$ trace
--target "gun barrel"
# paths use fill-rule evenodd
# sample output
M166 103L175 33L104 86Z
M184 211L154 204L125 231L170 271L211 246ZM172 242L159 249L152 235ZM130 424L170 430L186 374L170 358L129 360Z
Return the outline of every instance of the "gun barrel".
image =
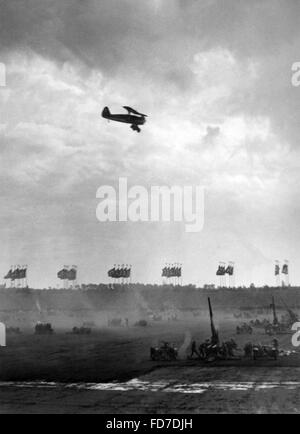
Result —
M276 325L277 325L279 321L278 320L276 310L275 299L273 295L272 299L272 303L271 307L272 305L273 317L273 324Z
M211 302L210 298L208 298L209 310L210 318L211 328L212 336L212 340L214 343L218 343L219 342L219 338L218 333L215 327L213 320L213 314L212 309Z
M213 319L213 315L211 303L210 297L209 299L208 297L209 311L211 322Z

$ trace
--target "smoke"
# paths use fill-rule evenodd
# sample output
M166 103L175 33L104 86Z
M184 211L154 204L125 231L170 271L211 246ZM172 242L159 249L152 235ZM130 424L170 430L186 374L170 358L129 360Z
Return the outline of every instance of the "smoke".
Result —
M191 332L190 331L186 331L184 341L180 348L178 352L179 359L185 359L186 357L187 351L191 344L192 338Z

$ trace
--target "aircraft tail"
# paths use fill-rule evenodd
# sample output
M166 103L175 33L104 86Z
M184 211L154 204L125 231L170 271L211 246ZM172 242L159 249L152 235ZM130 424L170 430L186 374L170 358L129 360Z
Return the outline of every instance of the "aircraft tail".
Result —
M110 114L110 111L108 107L105 107L102 113L102 117L106 118L110 116L111 112Z

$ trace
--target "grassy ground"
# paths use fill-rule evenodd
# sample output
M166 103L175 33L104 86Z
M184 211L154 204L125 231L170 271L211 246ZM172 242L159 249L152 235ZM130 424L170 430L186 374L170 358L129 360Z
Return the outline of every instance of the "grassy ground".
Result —
M147 328L109 329L98 330L89 336L76 336L60 331L52 336L35 336L32 332L16 336L8 336L7 348L0 348L0 381L28 381L39 380L63 382L100 382L129 379L143 374L150 371L163 363L154 363L149 360L149 350L151 345L155 345L161 340L173 341L180 348L187 332L199 343L210 336L210 330L206 320L190 323L179 322L160 324L154 324ZM219 325L221 339L225 340L234 337L241 349L248 340L269 344L272 339L259 331L251 336L235 336L236 321L227 320ZM290 357L282 358L277 361L267 361L251 362L242 360L234 363L238 365L281 366L300 366L300 353ZM278 337L280 347L286 350L294 350L291 344L291 335L283 335ZM219 365L231 366L233 362L218 362ZM187 361L181 360L178 364L185 365Z
M154 363L149 360L149 348L162 340L174 342L180 347L187 334L194 338L199 343L211 335L208 320L204 318L193 322L154 323L148 328L109 329L97 330L90 336L77 336L69 334L66 330L57 331L53 336L35 336L31 330L19 336L8 336L7 348L0 348L0 381L52 381L65 383L126 381L135 378L149 382L167 381L172 385L176 384L210 382L236 382L243 381L256 383L263 382L298 381L300 370L300 356L299 352L289 357L282 357L278 361L264 360L257 362L245 360L219 362L208 366L196 360L187 361L185 357L174 363ZM265 412L269 413L288 412L299 412L299 389L280 388L241 390L216 390L212 387L202 393L169 393L162 391L133 390L124 392L117 390L102 391L82 390L72 390L60 386L55 389L18 387L0 385L0 413L152 413L167 413L171 414L220 412L249 413ZM222 341L234 337L241 349L248 340L269 344L272 339L259 330L251 336L236 336L235 331L237 321L226 319L218 324ZM294 350L291 344L291 335L283 335L278 338L281 348L285 350Z

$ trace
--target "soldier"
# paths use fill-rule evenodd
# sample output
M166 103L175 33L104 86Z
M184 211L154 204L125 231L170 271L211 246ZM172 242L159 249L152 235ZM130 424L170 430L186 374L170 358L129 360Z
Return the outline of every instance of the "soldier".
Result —
M275 337L272 343L273 343L273 348L274 354L273 352L274 358L276 361L279 355L279 343L277 339Z
M210 341L208 338L204 343L200 344L199 349L200 358L205 359L207 356L207 352L209 344L210 346Z
M194 354L198 355L197 352L196 346L196 342L195 339L192 343L191 348L191 358L192 358Z
M155 348L151 347L150 352L151 361L152 359L153 361L156 360L156 353Z
M231 341L225 342L226 348L226 353L227 357L234 357L234 349L238 348L237 347L237 345L234 339L229 340Z
M253 344L250 342L246 344L244 348L245 357L248 357L252 359L254 358L253 349Z
M273 343L273 347L278 355L279 352L279 343L277 339L275 337L272 342Z

